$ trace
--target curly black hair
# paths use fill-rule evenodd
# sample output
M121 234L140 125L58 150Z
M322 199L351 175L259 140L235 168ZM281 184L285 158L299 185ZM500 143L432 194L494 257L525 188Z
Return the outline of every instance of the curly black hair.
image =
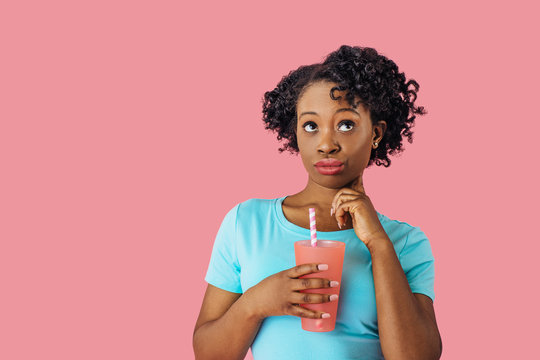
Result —
M404 73L399 71L395 63L372 48L342 45L339 49L329 54L322 63L304 65L284 76L275 89L264 94L263 105L263 118L265 129L277 132L277 140L288 139L283 147L278 149L280 153L287 150L294 154L299 152L296 136L297 116L296 109L297 101L310 85L319 81L335 82L339 86L331 88L330 95L335 101L334 90L346 91L345 98L354 109L358 106L354 102L356 97L360 98L361 103L369 109L372 123L376 124L380 119L386 121L387 127L379 146L371 152L368 168L374 161L376 165L390 166L391 161L387 156L402 152L402 140L405 135L412 144L413 136L412 128L417 115L424 115L428 112L421 106L415 106L419 84L413 79L407 81Z

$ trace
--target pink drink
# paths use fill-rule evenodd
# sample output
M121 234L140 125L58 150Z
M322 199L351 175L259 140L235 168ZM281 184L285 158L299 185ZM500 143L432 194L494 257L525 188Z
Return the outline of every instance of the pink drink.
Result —
M339 294L341 284L341 280L345 248L345 243L337 241L327 240L317 240L317 246L313 247L310 240L301 240L294 243L296 261L296 265L308 263L328 264L328 270L309 274L301 276L300 278L325 278L331 280L338 281L340 285L334 288L325 288L301 290L302 293ZM321 332L334 331L339 299L338 300L324 303L311 304L300 304L300 306L316 311L321 311L331 314L330 318L322 319L313 319L301 318L302 329L310 331Z

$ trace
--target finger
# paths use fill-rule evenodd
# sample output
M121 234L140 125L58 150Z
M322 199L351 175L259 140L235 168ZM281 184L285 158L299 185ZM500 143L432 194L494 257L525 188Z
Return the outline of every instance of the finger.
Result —
M343 188L339 190L334 197L332 203L332 209L334 210L334 214L338 204L339 200L342 196L347 195L358 195L359 193L352 189L348 188Z
M288 270L287 271L287 275L292 278L297 278L303 275L306 275L311 273L324 271L328 269L328 265L324 264L314 263L306 263L308 264L304 264L298 265ZM320 269L318 265L321 265ZM323 265L326 265L326 267L322 266Z
M358 193L353 193L355 194L349 193L344 193L336 199L335 203L334 210L337 211L337 209L341 204L341 203L354 200L361 198L362 194Z
M293 305L291 304L288 309L288 314L290 315L313 319L320 319L324 313L324 312L310 310L298 305Z
M292 279L292 290L293 290L315 289L320 288L329 288L331 287L331 283L329 279L317 278L303 278L299 279Z
M338 295L334 294L322 294L312 293L294 292L291 297L290 302L299 304L314 303L325 303L337 300Z
M346 193L348 194L342 194L337 200L335 204L334 210L333 212L336 217L336 219L338 222L338 224L345 224L346 222L346 214L341 214L341 218L337 218L337 210L342 203L355 200L359 198L362 195L359 193L354 194L350 194Z
M336 215L335 215L338 222L338 224L342 225L346 223L346 217L348 212L351 217L352 220L353 216L352 214L353 214L361 204L361 203L357 196L354 200L346 201L341 203L336 210Z

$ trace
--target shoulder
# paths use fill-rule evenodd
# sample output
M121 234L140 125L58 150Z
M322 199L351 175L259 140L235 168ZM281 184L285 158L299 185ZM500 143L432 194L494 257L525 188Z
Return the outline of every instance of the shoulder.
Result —
M253 234L254 231L258 233L264 233L264 229L268 229L268 227L273 226L276 222L274 218L275 214L274 208L276 199L268 199L252 198L236 203L233 207L229 209L223 220L222 227L225 227L229 232L234 232L235 236L240 243L246 234Z
M389 218L387 215L380 214L381 223L387 234L393 243L398 254L401 254L405 248L409 249L410 247L420 243L425 243L429 248L429 241L426 235L419 226L416 226L404 221Z
M251 198L237 204L238 210L238 214L244 216L248 214L254 214L263 213L267 212L272 209L275 204L276 199Z
M268 218L268 215L272 210L278 198L270 199L255 198L251 198L246 200L239 202L232 208L228 211L228 215L235 218L245 219L250 218L263 216Z
M389 218L388 216L379 213L379 218L383 227L389 236L391 232L395 236L400 236L407 235L412 232L421 231L419 227L410 224L404 221Z

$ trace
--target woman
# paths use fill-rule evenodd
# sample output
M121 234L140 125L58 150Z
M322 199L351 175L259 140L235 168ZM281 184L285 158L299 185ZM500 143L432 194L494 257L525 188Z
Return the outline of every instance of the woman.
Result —
M411 128L417 114L424 115L426 110L414 105L419 86L413 79L407 82L395 63L370 48L343 46L328 56L323 63L300 67L282 79L275 89L265 94L263 111L266 128L278 132L278 140L289 140L280 151L299 152L308 174L307 186L299 193L274 199L250 199L238 204L227 213L217 234L206 278L208 285L194 332L193 345L197 359L243 359L251 345L254 359L440 359L442 345L433 308L434 262L429 241L419 228L387 217L376 211L364 188L362 178L364 170L372 164L390 166L388 155L402 150L402 135L412 142ZM327 332L309 332L301 329L300 317L321 318L329 315L307 309L298 304L337 301L328 295L299 293L304 289L328 288L337 285L324 278L298 279L303 275L325 270L324 264L303 264L295 266L293 242L310 238L308 210L311 206L316 209L319 238L346 242L346 249L335 331Z

